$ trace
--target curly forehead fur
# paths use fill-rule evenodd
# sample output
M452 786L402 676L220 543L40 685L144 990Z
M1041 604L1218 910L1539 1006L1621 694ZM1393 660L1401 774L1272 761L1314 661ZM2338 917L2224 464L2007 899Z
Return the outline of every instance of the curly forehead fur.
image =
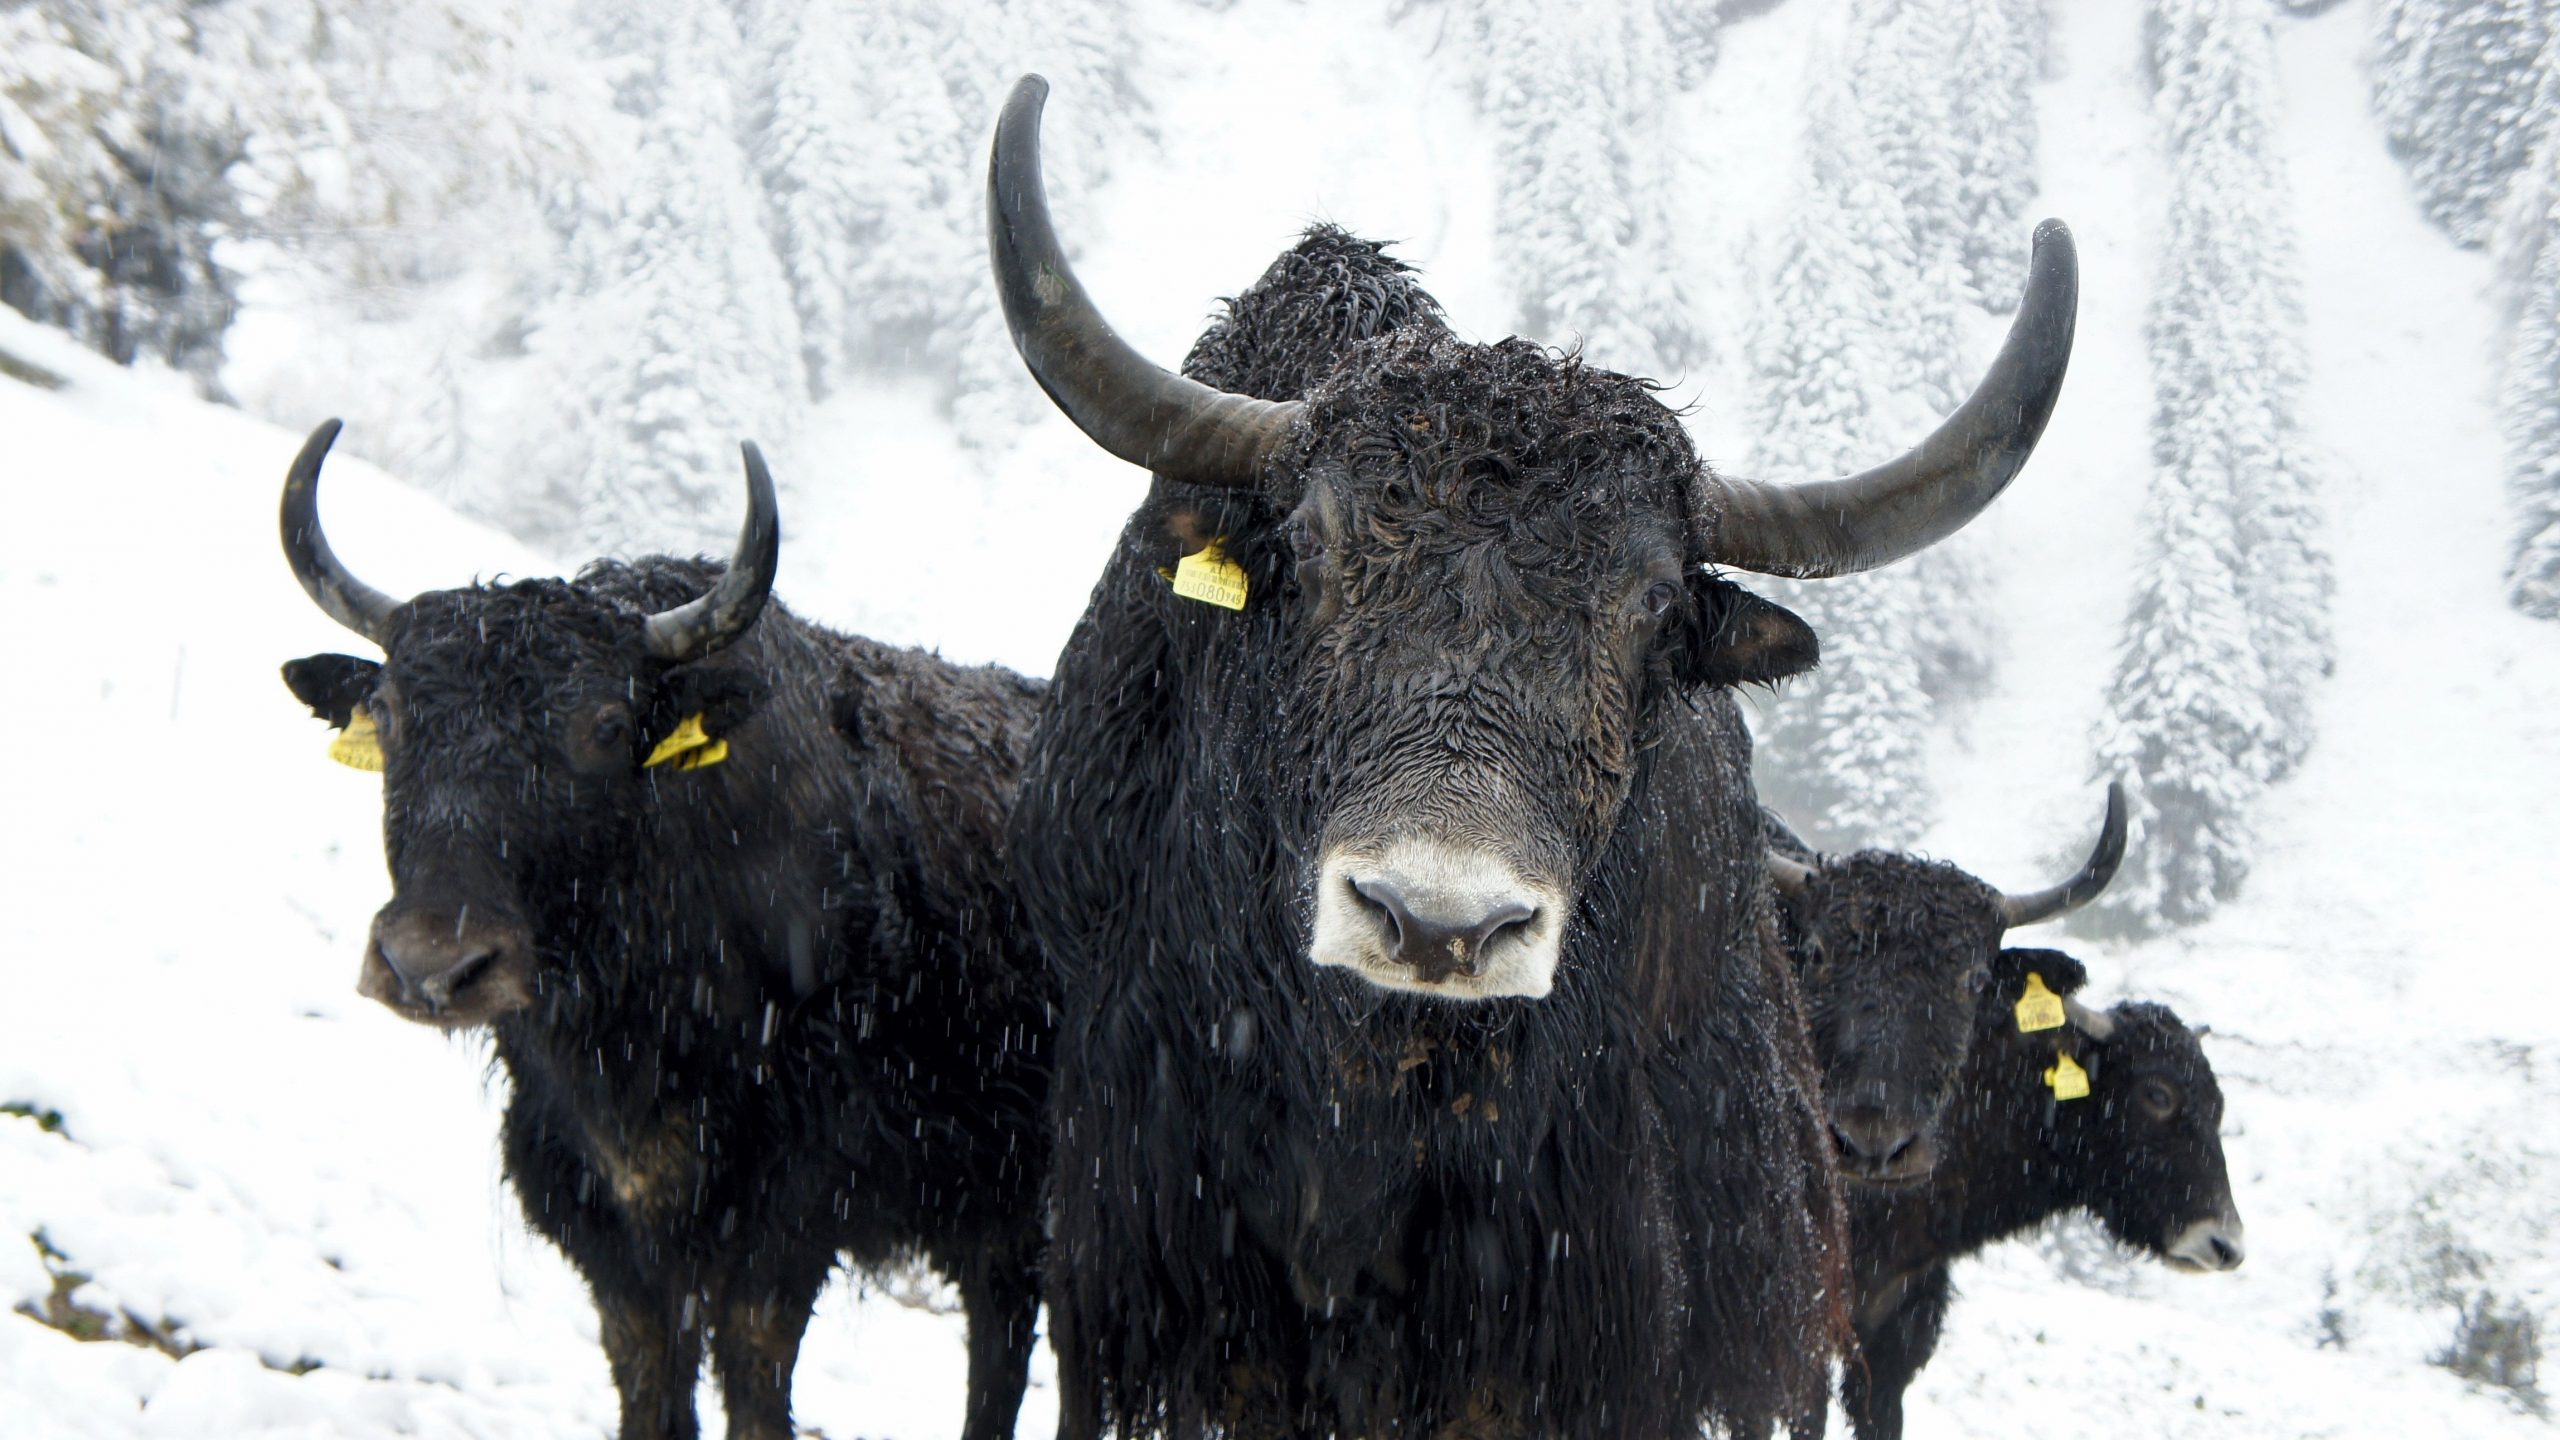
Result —
M1407 328L1446 334L1441 308L1412 277L1412 268L1386 254L1386 244L1362 239L1331 225L1318 225L1275 261L1250 289L1227 301L1226 313L1209 323L1184 362L1184 374L1217 388L1270 400L1302 397L1331 373L1349 344Z
M1907 948L1915 954L1945 954L1970 931L1985 931L1995 942L2000 928L2000 891L1958 866L1898 852L1869 850L1825 861L1814 884L1817 914L1826 927L1825 942L1837 948L1856 942L1871 948ZM1966 961L1979 957L1964 952Z
M1634 506L1680 512L1700 466L1679 419L1655 397L1653 383L1588 367L1576 356L1516 338L1489 345L1467 344L1434 327L1412 327L1368 343L1310 397L1302 450L1283 470L1338 462L1357 475L1382 477L1379 502L1392 510L1505 533L1526 517L1561 506L1577 525Z
M563 676L576 661L610 657L635 669L647 658L644 618L694 599L711 588L722 571L717 561L660 556L634 562L596 561L571 581L545 577L423 593L395 614L386 649L407 664L425 663L438 649L455 648L458 661L480 671L499 659L512 670Z

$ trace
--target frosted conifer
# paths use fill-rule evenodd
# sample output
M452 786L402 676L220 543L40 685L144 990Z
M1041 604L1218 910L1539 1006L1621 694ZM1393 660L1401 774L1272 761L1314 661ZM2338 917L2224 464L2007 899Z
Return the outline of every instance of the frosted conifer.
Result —
M1816 63L1798 188L1777 247L1783 261L1765 288L1753 342L1757 443L1747 462L1755 477L1792 481L1850 473L1911 443L1911 400L1896 383L1902 368L1898 310L1916 286L1912 244L1896 194L1866 140L1866 119L1840 67ZM1762 741L1755 749L1762 792L1822 848L1908 844L1924 829L1932 805L1924 754L1933 705L1921 682L1925 614L1936 607L1921 572L1906 565L1833 580L1769 586L1771 593L1802 614L1821 637L1824 658L1817 672L1790 682L1768 706Z
M723 554L734 535L740 495L738 440L782 444L801 393L799 328L746 162L735 82L743 67L744 44L727 7L716 0L683 0L606 32L602 43L626 56L618 103L639 125L633 177L602 232L579 237L593 287L549 309L532 341L544 371L548 422L520 426L525 449L511 471L544 488L526 492L514 526L572 554L692 547Z
M189 7L167 0L59 0L0 9L0 302L69 333L121 363L152 357L190 373L207 393L218 393L223 334L235 308L231 277L213 262L214 240L238 212L230 181L247 135L198 55Z
M2534 103L2547 41L2559 16L2551 0L2382 0L2375 12L2373 67L2376 110L2394 150L2402 157L2424 213L2464 245L2482 244L2505 187L2526 162L2538 128Z
M2520 226L2513 248L2531 254L2531 266L2516 289L2515 313L2502 396L2510 496L2516 512L2515 538L2505 578L2510 604L2523 613L2545 619L2560 619L2560 173L2560 119L2555 119L2531 170L2533 195L2540 201L2536 225Z
M2330 662L2328 558L2320 540L2316 460L2309 454L2296 417L2305 366L2285 179L2270 146L2274 84L2267 12L2260 0L2156 0L2154 61L2171 188L2163 258L2151 316L2153 479L2144 519L2149 538L2097 747L2101 773L2127 779L2144 837L2101 904L2118 923L2135 930L2198 920L2237 891L2248 871L2253 807L2266 785L2288 773L2311 743L2310 693Z
M1592 362L1624 373L1672 375L1705 357L1705 339L1691 318L1672 200L1667 122L1682 53L1665 31L1653 0L1455 0L1471 34L1466 48L1481 112L1495 136L1497 167L1496 239L1524 332L1562 344L1578 333Z
M1718 58L1723 0L1655 0L1656 21L1670 46L1676 82L1682 89L1693 89L1703 82Z

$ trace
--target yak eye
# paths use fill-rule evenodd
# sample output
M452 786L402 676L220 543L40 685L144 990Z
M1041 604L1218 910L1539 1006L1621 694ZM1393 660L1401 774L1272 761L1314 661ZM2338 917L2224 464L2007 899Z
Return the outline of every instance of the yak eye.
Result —
M1640 604L1644 612L1649 618L1658 619L1665 615L1677 602L1681 594L1681 587L1672 581L1657 581L1646 589L1640 597Z
M1315 534L1313 525L1304 514L1294 514L1287 520L1285 527L1286 538L1296 559L1301 562L1311 561L1318 556L1322 548Z
M2175 1110L2178 1098L2175 1091L2163 1082L2154 1080L2145 1082L2138 1092L2138 1100L2148 1110L2164 1118Z
M631 733L631 723L627 714L615 707L602 712L595 721L592 733L593 742L600 747L610 747L627 743Z

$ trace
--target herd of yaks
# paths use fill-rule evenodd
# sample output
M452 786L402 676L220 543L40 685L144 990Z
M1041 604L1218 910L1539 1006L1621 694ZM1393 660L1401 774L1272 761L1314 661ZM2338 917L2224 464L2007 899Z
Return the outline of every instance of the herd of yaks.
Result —
M396 599L355 578L320 529L316 487L337 423L316 430L285 482L284 549L311 599L384 656L315 655L285 666L291 690L339 731L332 753L382 774L392 898L374 921L359 989L416 1022L487 1029L509 1081L504 1163L530 1223L562 1247L592 1288L626 1437L689 1436L706 1347L736 1436L791 1436L790 1377L813 1301L832 1268L927 1260L956 1285L969 1317L969 1440L1011 1434L1044 1299L1067 1436L1677 1436L1819 1432L1833 1383L1860 1435L1899 1435L1902 1395L1944 1324L1950 1260L2075 1207L2179 1269L2230 1269L2243 1254L2218 1136L2222 1100L2195 1033L2159 1005L2083 1006L2079 961L2002 938L2086 901L2112 876L2126 841L2120 793L2082 871L2048 891L2010 896L1950 865L1889 852L1816 855L1755 799L1734 687L1775 682L1816 662L1812 631L1717 568L1816 578L1885 565L1955 531L2000 493L2042 433L2069 355L2078 276L2067 230L2044 225L2009 342L1973 397L1914 451L1850 478L1789 487L1715 474L1646 385L1525 341L1465 344L1384 247L1318 226L1231 302L1175 374L1142 359L1101 320L1051 231L1038 161L1044 82L1026 77L1001 116L989 179L990 239L1006 316L1031 373L1080 428L1155 477L1048 683L824 630L768 601L780 544L771 478L747 445L748 523L727 563L661 557Z

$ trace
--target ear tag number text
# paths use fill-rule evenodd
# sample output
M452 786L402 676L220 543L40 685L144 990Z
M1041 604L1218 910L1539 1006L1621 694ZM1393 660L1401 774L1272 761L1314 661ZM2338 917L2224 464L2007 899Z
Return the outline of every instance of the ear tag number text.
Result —
M2040 973L2030 972L2021 996L2015 1007L2017 1029L2024 1034L2060 1028L2065 1024L2066 1014L2063 999L2046 987Z
M1223 555L1223 536L1210 542L1204 549L1182 558L1175 568L1171 587L1176 595L1233 610L1244 609L1247 597L1247 575L1243 568Z

